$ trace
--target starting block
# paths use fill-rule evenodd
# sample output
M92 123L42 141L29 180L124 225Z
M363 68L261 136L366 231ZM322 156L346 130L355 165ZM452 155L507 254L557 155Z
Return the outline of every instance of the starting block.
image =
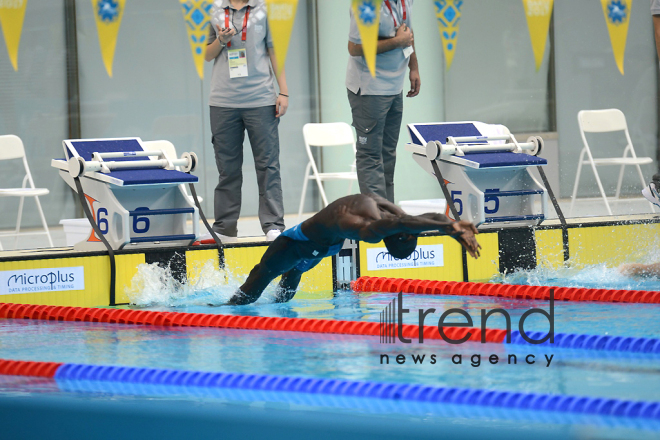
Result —
M51 164L70 187L77 193L76 179L79 179L94 222L112 248L118 251L126 246L151 247L162 245L191 245L199 235L199 210L183 190L182 184L198 182L198 178L188 173L196 167L197 159L195 153L184 153L180 159L169 157L162 151L145 151L140 138L119 138L111 139L63 140L65 159L53 159ZM105 246L93 230L88 239L73 246L77 250L105 250ZM193 234L186 233L186 222L192 217ZM177 171L176 166L186 172Z
M543 140L539 137L531 137L524 143L518 142L505 126L473 122L437 123L411 124L407 126L411 141L405 149L413 154L413 159L426 171L438 179L447 200L446 216L468 220L481 227L496 227L503 224L520 225L537 225L545 219L548 207L548 192L530 172L529 167L547 165L547 160L537 156L543 148ZM541 202L541 212L535 211L534 204L535 198Z

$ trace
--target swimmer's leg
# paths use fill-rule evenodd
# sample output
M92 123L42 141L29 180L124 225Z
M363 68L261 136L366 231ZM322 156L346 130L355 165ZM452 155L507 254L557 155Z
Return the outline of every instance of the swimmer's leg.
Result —
M259 263L251 271L246 281L229 301L228 304L235 305L239 305L250 304L256 301L270 282L278 276L289 271L298 264L300 260L295 241L286 237L280 236L269 246Z
M320 263L320 259L316 260L305 260L304 266L299 265L290 270L283 275L280 281L278 294L275 301L280 303L287 302L295 296L302 274L310 270Z
M279 303L289 302L295 295L302 276L303 272L295 268L294 268L284 274L283 273L281 280L279 284L279 290L275 301Z

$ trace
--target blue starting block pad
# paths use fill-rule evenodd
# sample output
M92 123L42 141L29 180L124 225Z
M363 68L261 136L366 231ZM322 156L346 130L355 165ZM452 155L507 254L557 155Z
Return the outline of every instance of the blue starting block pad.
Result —
M539 138L530 138L526 143L519 143L505 126L473 122L451 122L447 123L420 123L407 125L411 142L405 146L418 164L430 174L437 178L434 168L434 163L438 168L445 186L461 219L469 220L477 225L501 227L503 223L510 223L515 226L537 224L544 220L547 209L547 191L529 171L529 167L547 165L547 160L530 153L540 151L544 142ZM541 204L540 212L535 211L534 198L540 198ZM446 214L453 219L448 203Z
M190 245L199 235L199 210L184 188L183 184L198 182L197 176L174 169L178 166L193 164L187 170L193 168L197 158L187 152L181 159L170 157L162 151L146 151L140 138L130 138L71 140L63 140L65 159L53 159L51 165L59 170L59 174L72 189L77 192L74 178L78 176L93 217L90 221L96 222L101 232L113 249L121 249L128 245L139 247ZM75 245L76 250L94 250L105 249L101 240L93 232L86 240ZM193 233L188 232L186 224L192 217Z

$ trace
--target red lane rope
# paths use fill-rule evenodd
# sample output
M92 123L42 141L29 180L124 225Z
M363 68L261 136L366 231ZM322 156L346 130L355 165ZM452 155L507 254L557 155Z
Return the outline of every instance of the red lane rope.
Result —
M660 304L660 291L621 290L566 287L513 285L485 283L423 280L364 276L351 283L351 288L357 292L376 292L428 294L503 297L507 298L549 300L550 289L554 289L554 299L561 301L592 301L630 303L643 303Z
M124 309L87 308L0 303L0 318L112 323L166 326L205 327L257 330L287 331L334 334L381 336L383 327L380 322L340 321L336 320L249 316L149 311ZM482 340L482 329L472 327L444 327L445 337L456 340L463 338L470 332L468 340L478 342ZM506 330L486 328L485 333L485 342L502 343L506 335ZM405 324L401 326L403 338L419 339L419 325ZM442 339L436 326L424 326L423 339ZM396 337L398 330L398 325L390 325L388 329L390 334Z
M43 377L52 378L56 375L57 369L64 363L46 362L18 361L12 360L6 360L0 359L0 375L28 376L33 377Z

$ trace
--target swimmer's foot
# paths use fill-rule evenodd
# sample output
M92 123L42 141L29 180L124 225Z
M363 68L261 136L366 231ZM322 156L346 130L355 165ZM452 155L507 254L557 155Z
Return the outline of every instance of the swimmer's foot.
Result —
M656 184L652 182L642 190L642 195L650 202L659 207L660 207L660 196L656 188Z

